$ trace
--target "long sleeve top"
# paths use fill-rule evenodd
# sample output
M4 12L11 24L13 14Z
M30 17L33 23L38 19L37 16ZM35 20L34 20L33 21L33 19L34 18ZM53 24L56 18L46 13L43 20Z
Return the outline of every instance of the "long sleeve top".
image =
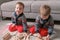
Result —
M41 28L47 28L48 29L48 33L51 35L53 32L54 26L54 22L52 17L51 14L48 18L48 19L43 20L40 16L37 16L35 26L35 31L38 32L39 28L43 27Z
M27 30L27 24L25 15L22 13L18 15L17 15L15 11L12 16L12 23L14 23L16 25L23 25L24 32L28 31Z

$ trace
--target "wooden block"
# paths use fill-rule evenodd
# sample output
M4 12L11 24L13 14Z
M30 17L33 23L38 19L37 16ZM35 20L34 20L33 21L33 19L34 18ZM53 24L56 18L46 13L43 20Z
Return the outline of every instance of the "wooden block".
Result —
M11 37L10 33L7 33L3 36L3 40L8 40L10 37L11 39Z

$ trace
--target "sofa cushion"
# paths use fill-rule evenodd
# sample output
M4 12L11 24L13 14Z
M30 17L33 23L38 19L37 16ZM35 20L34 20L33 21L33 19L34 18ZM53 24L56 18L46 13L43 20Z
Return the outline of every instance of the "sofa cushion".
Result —
M41 5L45 5L45 4L50 6L52 10L52 12L60 12L59 9L60 11L60 1L34 1L31 6L31 12L35 12L33 13L39 12L39 9Z
M19 2L19 1L11 1L12 2L7 2L2 4L1 6L1 10L4 11L14 11L15 10L15 6L17 2ZM24 12L30 12L30 8L31 4L33 1L20 1L20 2L23 2L25 6Z

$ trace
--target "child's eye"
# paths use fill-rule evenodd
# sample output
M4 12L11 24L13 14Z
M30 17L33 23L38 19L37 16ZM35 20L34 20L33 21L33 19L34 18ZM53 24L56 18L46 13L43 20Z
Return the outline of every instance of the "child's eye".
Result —
M20 11L20 8L16 8L19 9Z
M18 7L17 9L19 9Z

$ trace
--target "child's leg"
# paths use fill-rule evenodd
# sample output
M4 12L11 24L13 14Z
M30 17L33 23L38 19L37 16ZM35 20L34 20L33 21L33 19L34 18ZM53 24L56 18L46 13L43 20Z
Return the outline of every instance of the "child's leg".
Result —
M47 36L48 34L48 29L46 28L40 28L39 31L40 35L43 36Z
M18 32L22 33L23 31L23 26L21 25L17 25L17 27L16 27Z
M39 33L35 33L35 26L33 26L29 29L30 33L32 33L34 38L35 37L37 37L33 39L37 40L41 40L41 37Z
M33 27L29 28L29 32L33 34L35 33L35 26L31 26Z
M11 24L10 26L9 24L9 31L12 32L16 31L17 29L16 30L16 25Z
M27 33L25 32L23 32L23 26L21 25L17 25L17 27L16 27L18 32L17 35L21 40L24 39L25 40L27 35Z

